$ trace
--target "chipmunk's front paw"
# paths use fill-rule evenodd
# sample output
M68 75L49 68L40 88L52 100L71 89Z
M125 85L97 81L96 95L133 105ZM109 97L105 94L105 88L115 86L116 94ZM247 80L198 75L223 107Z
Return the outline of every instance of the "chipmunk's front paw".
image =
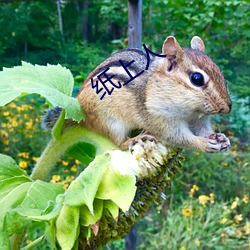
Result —
M224 134L220 133L213 133L215 134L211 134L208 139L208 147L207 151L210 152L218 152L227 150L230 146L230 142L229 140Z

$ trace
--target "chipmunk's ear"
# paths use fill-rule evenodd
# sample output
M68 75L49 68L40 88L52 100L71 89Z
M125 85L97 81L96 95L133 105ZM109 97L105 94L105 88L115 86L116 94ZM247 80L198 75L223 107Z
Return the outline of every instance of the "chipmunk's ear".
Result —
M196 36L194 36L191 41L191 48L194 49L199 50L203 52L205 51L205 46L203 41L200 37Z
M175 37L171 36L170 36L164 41L162 49L162 53L170 60L172 60L176 59L177 61L182 59L183 53L184 53L182 48L180 46Z

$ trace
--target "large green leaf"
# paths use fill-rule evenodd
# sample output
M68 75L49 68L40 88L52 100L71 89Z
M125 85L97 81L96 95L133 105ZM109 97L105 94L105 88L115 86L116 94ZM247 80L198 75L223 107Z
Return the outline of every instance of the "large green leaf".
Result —
M71 250L73 247L78 236L79 232L79 227L80 227L79 223L79 219L80 209L79 207L64 205L61 210L60 214L58 217L56 221L56 236L59 243L62 249L67 250Z
M36 209L43 211L46 207L47 206L47 202L51 200L55 200L58 194L63 193L64 193L64 189L61 185L50 183L48 183L38 180L34 182L33 182L27 193L26 197L25 198L20 205L22 208L29 209L29 208Z
M9 156L2 154L0 154L0 181L3 180L5 180L12 177L23 176L21 175L28 177L26 173L18 166L14 160L14 159ZM0 191L2 191L1 188Z
M28 225L33 220L29 217L41 216L46 212L50 214L50 218L53 219L59 214L61 208L63 199L56 199L59 194L64 193L63 186L50 183L46 183L39 180L35 181L31 180L24 171L20 169L11 157L4 155L0 155L0 202L1 206L0 213L0 249L9 249L9 237L15 233L21 233L24 227Z
M22 61L22 66L17 66L13 68L4 68L2 72L0 72L0 107L8 103L13 100L17 97L23 95L36 93L44 97L54 106L59 106L65 110L66 114L66 118L71 118L74 120L79 121L83 119L84 115L80 104L76 98L71 97L73 89L74 80L70 71L64 67L60 65L49 65L45 66L33 65Z
M94 213L93 208L93 203L96 193L105 173L107 169L110 164L110 154L102 154L104 155L97 156L93 162L78 176L76 180L72 182L68 189L65 193L65 199L64 203L71 206L79 206L86 205L92 214Z
M17 177L13 177L3 180L0 181L0 200L6 196L14 189L18 186L26 182L30 182L31 180L26 176L15 176Z
M135 195L136 189L136 181L135 176L129 174L123 175L118 171L111 167L109 168L108 168L101 182L97 192L96 197L97 198L105 200L111 200L121 208L124 212L128 211L131 204Z

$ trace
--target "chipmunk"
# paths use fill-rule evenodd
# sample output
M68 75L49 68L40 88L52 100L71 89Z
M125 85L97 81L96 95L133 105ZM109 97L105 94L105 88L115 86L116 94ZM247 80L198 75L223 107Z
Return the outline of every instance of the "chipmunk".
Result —
M174 36L168 36L162 45L162 54L167 57L150 57L150 65L146 71L147 55L140 49L127 49L112 55L93 70L86 79L77 97L86 114L86 120L81 124L89 129L103 134L110 138L114 143L120 146L125 145L130 141L129 136L132 130L139 129L144 130L146 135L150 135L163 144L180 147L190 147L209 152L217 152L229 148L230 142L224 134L214 132L210 121L210 114L226 114L230 112L232 106L225 80L218 66L204 53L205 47L202 39L195 35L191 41L191 48L182 48ZM101 100L97 90L92 84L101 79L96 77L105 71L109 79L112 75L113 86L108 80L105 84L108 89L114 88L112 93ZM119 60L126 64L130 74L134 76L143 71L140 75L121 88L121 83L129 81L130 77ZM99 82L99 91L102 86ZM134 60L132 64L128 63Z

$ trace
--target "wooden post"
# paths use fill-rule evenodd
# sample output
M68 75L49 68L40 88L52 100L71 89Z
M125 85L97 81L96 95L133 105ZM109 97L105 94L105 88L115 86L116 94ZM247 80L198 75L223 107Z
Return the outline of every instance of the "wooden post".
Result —
M128 48L141 48L142 42L142 0L128 0Z
M137 236L137 224L134 224L131 228L129 233L127 234L125 242L125 249L128 250L136 250Z

